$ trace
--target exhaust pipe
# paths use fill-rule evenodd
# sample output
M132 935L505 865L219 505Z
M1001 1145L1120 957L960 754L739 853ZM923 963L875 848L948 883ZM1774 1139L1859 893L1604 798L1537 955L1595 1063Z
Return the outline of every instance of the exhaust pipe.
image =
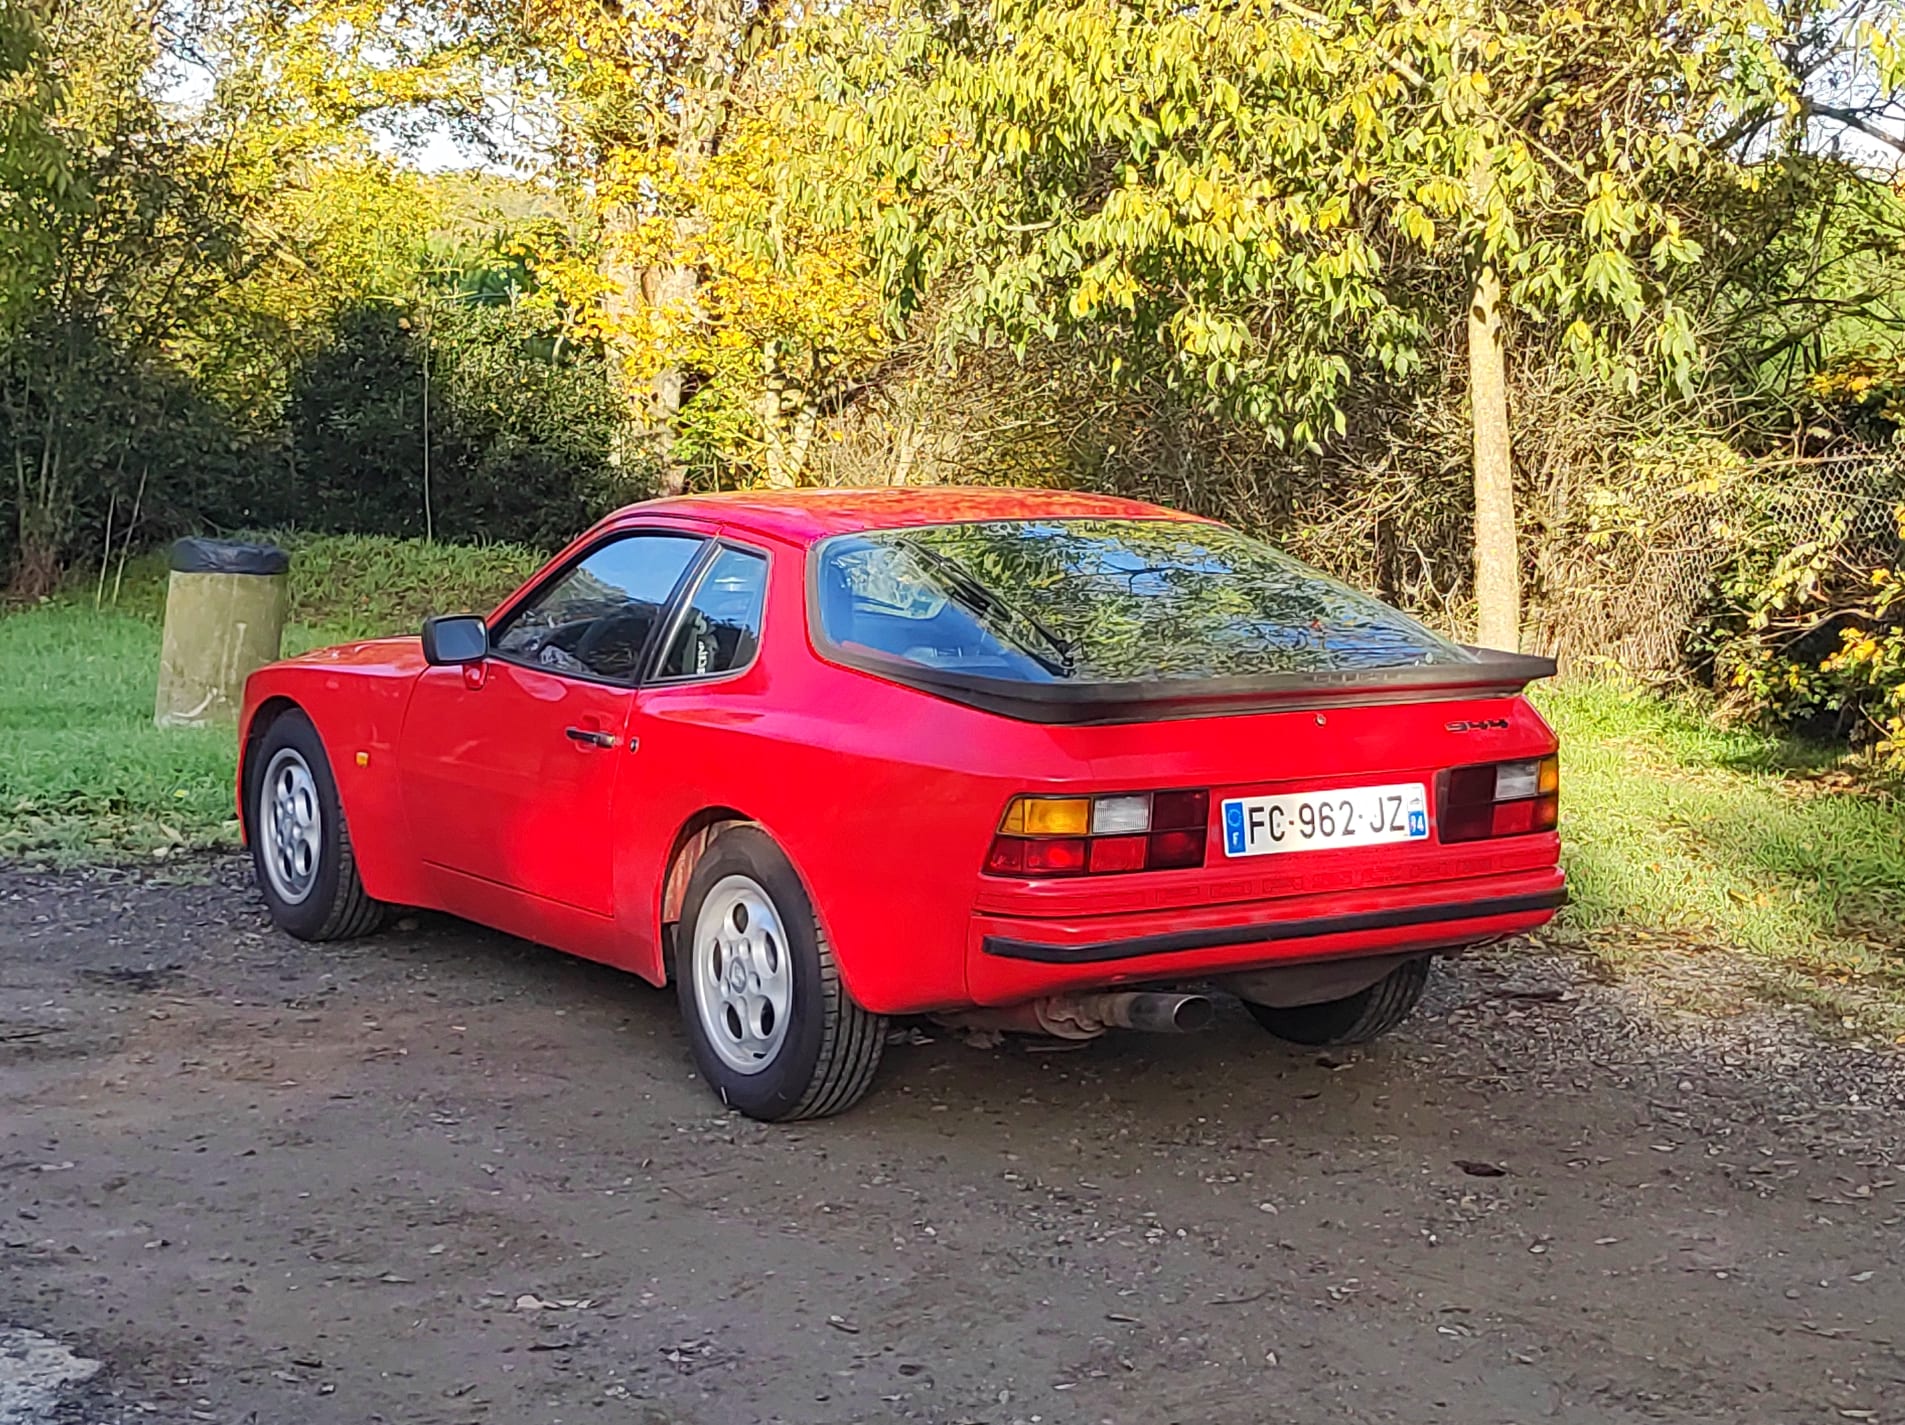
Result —
M1216 1012L1210 999L1204 995L1161 992L1109 992L1051 996L1014 1005L970 1010L936 1016L937 1021L950 1027L1048 1035L1071 1039L1095 1038L1111 1027L1162 1033L1194 1032L1212 1024Z
M1125 992L1077 996L1077 1001L1088 1016L1106 1025L1148 1032L1171 1033L1193 1032L1210 1027L1215 1017L1214 1005L1206 996L1195 994L1151 992Z

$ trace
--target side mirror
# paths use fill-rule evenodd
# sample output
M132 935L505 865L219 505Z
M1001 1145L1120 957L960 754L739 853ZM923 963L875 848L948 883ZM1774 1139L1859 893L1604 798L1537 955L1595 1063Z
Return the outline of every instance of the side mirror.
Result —
M435 666L472 664L482 661L489 653L489 638L484 619L474 615L454 615L428 618L423 624L421 637L424 656L428 664Z

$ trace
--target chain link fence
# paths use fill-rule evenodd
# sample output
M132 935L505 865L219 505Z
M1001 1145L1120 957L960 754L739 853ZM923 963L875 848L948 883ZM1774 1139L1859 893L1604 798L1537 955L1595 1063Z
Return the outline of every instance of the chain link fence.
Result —
M1538 589L1532 632L1536 646L1574 667L1611 662L1637 673L1667 673L1685 666L1690 641L1708 620L1731 577L1803 545L1822 545L1855 568L1895 561L1901 555L1900 507L1905 504L1905 451L1891 450L1806 459L1635 466L1624 488L1581 490L1565 503L1569 517L1537 549Z

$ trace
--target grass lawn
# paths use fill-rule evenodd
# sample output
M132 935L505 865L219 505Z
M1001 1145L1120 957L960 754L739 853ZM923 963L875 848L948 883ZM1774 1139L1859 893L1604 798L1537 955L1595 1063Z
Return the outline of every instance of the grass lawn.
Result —
M1563 737L1563 829L1573 900L1558 929L1622 975L1652 961L1727 952L1728 981L1765 995L1812 1004L1827 1018L1891 1036L1905 1035L1905 804L1857 788L1825 750L1799 747L1753 732L1715 728L1693 703L1673 704L1613 683L1585 683L1542 688L1537 699ZM149 559L130 569L118 611L95 612L90 592L0 617L0 856L165 859L194 848L236 845L231 803L235 750L230 732L155 728L152 723L164 574L161 562ZM474 550L359 537L296 540L288 650L415 627L427 612L487 608L535 566L535 552L503 545Z
M0 617L0 853L165 855L187 847L236 843L236 824L232 817L233 737L229 730L160 729L152 723L159 646L158 625L133 616L54 605Z
M1562 736L1563 831L1572 900L1562 928L1579 936L1617 973L1666 952L1695 956L1717 950L1740 951L1762 992L1809 1003L1854 1027L1905 1036L1905 806L1845 775L1834 752L1711 723L1692 702L1676 704L1611 684L1562 684L1540 690L1536 699Z

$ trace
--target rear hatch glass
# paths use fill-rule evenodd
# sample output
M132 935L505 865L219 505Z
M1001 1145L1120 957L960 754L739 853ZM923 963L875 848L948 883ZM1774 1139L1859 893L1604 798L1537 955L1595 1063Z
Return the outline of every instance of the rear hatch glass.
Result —
M1198 521L1130 519L995 520L835 536L819 548L813 590L821 633L841 650L866 650L937 672L1000 682L1039 684L1153 684L1162 680L1226 680L1283 675L1324 675L1475 662L1475 655L1376 600L1233 528Z

